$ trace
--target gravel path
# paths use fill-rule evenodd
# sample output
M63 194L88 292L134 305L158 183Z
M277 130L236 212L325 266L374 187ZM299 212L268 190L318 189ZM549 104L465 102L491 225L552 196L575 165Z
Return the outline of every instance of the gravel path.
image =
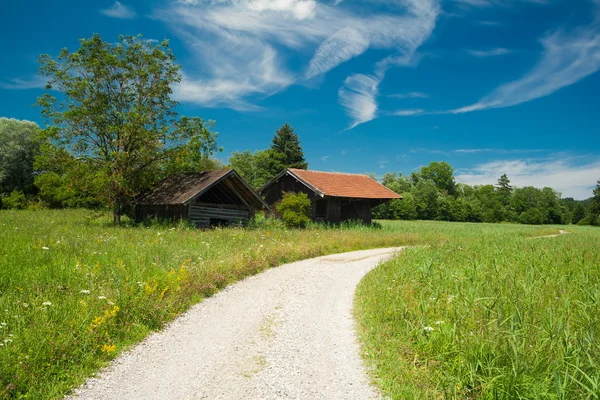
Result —
M378 399L378 393L369 385L359 353L352 315L354 289L363 276L380 262L392 256L402 248L388 248L362 251L326 256L285 265L271 269L233 285L195 306L160 332L153 334L130 351L117 358L98 378L91 379L71 398L86 399Z

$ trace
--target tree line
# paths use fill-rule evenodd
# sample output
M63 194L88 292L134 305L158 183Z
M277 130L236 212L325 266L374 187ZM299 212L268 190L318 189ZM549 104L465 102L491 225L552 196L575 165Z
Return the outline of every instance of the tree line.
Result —
M571 198L562 198L560 193L549 187L540 189L530 186L514 188L506 174L499 177L496 185L477 185L473 186L455 182L453 167L446 162L432 162L407 176L387 172L382 179L383 185L403 196L403 200L393 200L374 209L374 217L384 219L406 219L435 220L465 222L487 222L491 223L510 222L529 224L563 224L600 225L600 179L591 199L583 201L577 201Z

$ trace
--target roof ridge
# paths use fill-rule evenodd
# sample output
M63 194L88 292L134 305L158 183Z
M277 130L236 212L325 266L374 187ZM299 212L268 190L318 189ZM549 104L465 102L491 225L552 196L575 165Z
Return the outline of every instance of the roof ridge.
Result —
M368 174L364 173L355 173L337 172L325 171L307 170L295 168L288 168L289 170L296 171L300 171L311 172L327 174L339 175L360 176L368 177L368 178L372 179Z

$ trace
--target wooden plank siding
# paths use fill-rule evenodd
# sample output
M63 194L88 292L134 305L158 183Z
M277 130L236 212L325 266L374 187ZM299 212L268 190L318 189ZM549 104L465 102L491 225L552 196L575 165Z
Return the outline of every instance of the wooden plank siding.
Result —
M248 208L226 207L226 205L214 204L207 204L194 204L190 205L189 220L198 227L207 227L220 224L221 223L228 223L239 224L247 222L250 216L250 211Z

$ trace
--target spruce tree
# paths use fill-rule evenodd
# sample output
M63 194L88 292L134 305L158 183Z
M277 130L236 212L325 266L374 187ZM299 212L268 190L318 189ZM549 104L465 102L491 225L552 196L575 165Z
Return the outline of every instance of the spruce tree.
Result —
M273 139L271 147L272 150L283 155L284 167L289 168L308 169L308 164L304 157L303 151L297 134L294 133L293 127L286 123L277 130Z
M512 194L513 188L510 184L510 181L506 174L503 174L498 180L498 182L496 186L496 190L500 197L500 199L503 205L507 205L509 202Z

